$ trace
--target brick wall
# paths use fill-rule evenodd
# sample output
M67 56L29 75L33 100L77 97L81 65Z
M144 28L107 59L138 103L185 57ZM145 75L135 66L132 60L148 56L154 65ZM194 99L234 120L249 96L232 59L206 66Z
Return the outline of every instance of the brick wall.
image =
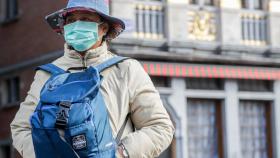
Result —
M25 0L23 1L19 1L19 11L20 13L18 21L13 22L2 26L0 26L0 46L1 50L0 67L17 63L21 61L27 60L31 58L34 58L49 52L61 49L63 49L63 37L59 36L54 32L50 28L44 19L45 15L60 9L67 4L65 0L56 1L42 0Z
M5 140L9 139L11 135L10 130L10 124L12 120L13 120L16 113L18 111L19 105L14 105L11 107L7 107L0 109L0 118L1 122L0 135L0 140ZM21 82L20 83L20 102L24 101L25 98L32 82L35 74L34 67L31 67L22 71L12 73L14 74L8 74L10 75L14 75L19 76ZM15 151L15 158L20 157L16 150ZM6 79L4 78L9 76L7 76L1 76L0 80Z
M1 68L15 64L34 58L38 57L50 52L59 50L63 49L63 37L58 35L53 31L50 28L44 19L45 15L55 11L62 8L66 5L66 0L53 1L45 0L26 0L22 1L18 1L19 5L19 13L20 11L19 20L0 26L0 50L1 54L0 63L0 68ZM0 81L11 75L15 75L20 77L20 102L22 102L25 98L32 82L34 78L34 67L28 67L30 68L21 69L17 71L7 74L0 76ZM0 118L1 122L0 135L0 140L5 140L9 139L11 135L10 130L10 124L14 117L20 105L16 105L14 106L0 109ZM15 153L15 157L20 157L16 151Z

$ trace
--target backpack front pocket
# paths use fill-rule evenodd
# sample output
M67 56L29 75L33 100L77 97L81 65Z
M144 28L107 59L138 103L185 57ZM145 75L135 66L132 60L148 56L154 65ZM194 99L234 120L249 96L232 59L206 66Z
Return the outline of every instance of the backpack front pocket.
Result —
M98 146L98 142L96 138L96 129L94 124L90 121L87 122L76 126L75 126L68 128L65 131L65 139L80 156L81 157L93 157L98 155L99 150Z
M66 157L69 158L78 158L78 157L69 144L64 141L60 138L59 134L56 128L32 128L32 138L36 157L41 158L51 158L49 157L56 158Z

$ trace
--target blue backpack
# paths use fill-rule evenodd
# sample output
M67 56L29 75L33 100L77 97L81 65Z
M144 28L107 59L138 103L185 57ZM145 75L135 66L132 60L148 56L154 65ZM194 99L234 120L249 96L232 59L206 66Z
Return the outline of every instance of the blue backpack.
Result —
M116 146L118 144L128 117L117 135L116 141L113 137L111 127L110 127L107 109L100 91L100 87L102 80L101 72L105 69L110 67L126 59L125 57L116 56L95 67L90 67L81 72L70 73L52 64L48 64L40 66L36 68L51 73L51 77L47 81L41 90L39 102L35 110L30 119L32 130L32 137L36 158L115 158ZM61 136L59 131L63 131L64 136Z

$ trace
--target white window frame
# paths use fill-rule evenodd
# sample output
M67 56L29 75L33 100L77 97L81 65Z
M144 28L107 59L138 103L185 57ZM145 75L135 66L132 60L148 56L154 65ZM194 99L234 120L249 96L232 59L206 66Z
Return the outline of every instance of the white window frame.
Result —
M271 130L273 143L272 142L273 150L273 157L280 157L280 139L277 135L280 131L280 81L274 81L274 88L273 92L246 92L238 90L238 84L236 79L225 79L225 83L224 90L197 90L185 89L186 85L185 78L177 78L175 77L171 79L171 88L161 87L157 87L160 93L161 94L170 95L169 100L171 105L175 110L177 114L181 117L181 130L175 132L180 133L181 131L183 149L188 149L187 138L187 115L186 117L187 110L187 106L181 106L183 105L187 105L187 98L210 99L219 99L225 101L221 103L222 105L223 127L223 143L225 147L223 151L224 157L235 157L242 158L241 152L240 141L240 132L239 117L239 100L256 100L269 101L272 103L271 108L274 109L270 112L272 112ZM187 157L188 154L186 150L182 150L181 157Z

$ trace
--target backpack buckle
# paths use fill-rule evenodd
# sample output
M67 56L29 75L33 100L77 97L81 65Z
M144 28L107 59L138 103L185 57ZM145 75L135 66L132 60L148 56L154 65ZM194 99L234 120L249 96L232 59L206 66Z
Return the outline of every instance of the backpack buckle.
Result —
M63 101L59 103L59 111L56 115L56 120L55 127L59 129L65 129L68 122L69 115L69 111L71 106L71 102Z

